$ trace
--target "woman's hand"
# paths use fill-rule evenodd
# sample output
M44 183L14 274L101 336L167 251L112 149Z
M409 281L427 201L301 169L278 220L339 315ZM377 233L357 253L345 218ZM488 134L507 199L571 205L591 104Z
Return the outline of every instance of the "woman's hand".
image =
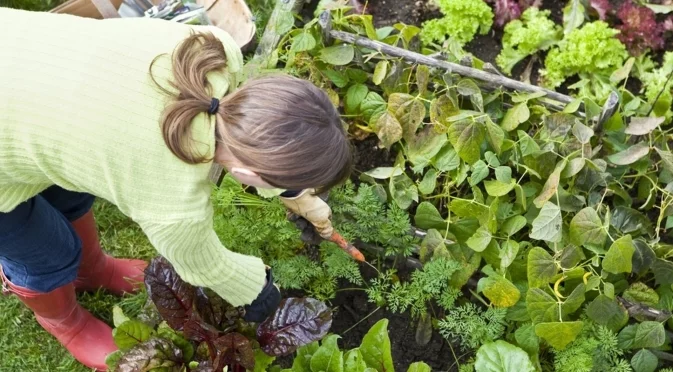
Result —
M301 239L308 244L317 245L324 239L329 239L332 235L334 231L331 220L332 212L330 206L326 203L327 197L327 193L317 196L313 195L314 189L306 189L294 196L288 197L281 194L280 198L283 204L289 209L288 218L302 232Z
M267 267L266 283L258 296L251 304L244 307L245 312L244 319L245 321L258 323L262 322L272 315L278 307L281 300L281 295L278 287L273 280L272 270Z

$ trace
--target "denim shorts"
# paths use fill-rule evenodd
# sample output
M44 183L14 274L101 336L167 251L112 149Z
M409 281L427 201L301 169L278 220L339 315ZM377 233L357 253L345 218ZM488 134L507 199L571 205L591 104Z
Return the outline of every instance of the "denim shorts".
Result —
M0 213L0 264L4 273L11 283L18 286L45 293L69 283L76 279L82 253L81 252L82 243L70 222L82 217L91 209L95 199L92 195L69 191L57 186L52 186L36 196L22 203L9 213Z

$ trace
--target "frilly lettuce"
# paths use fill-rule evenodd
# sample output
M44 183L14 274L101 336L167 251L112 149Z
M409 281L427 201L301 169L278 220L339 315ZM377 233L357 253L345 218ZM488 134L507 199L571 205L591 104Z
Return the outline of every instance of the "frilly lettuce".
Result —
M627 57L625 46L615 37L620 31L611 28L604 21L597 21L586 24L581 28L574 30L555 47L549 51L545 61L545 69L541 71L544 85L549 88L555 88L561 85L568 78L578 74L581 80L569 88L579 89L579 94L593 99L597 101L602 101L609 95L611 88L609 81L610 74L621 66Z
M542 50L547 50L561 39L562 35L562 28L549 19L550 11L547 10L541 11L537 8L533 7L527 9L522 15L520 20L515 20L508 23L504 29L503 44L503 48L496 60L497 64L506 74L510 74L513 67L522 60L528 56Z
M472 40L477 33L486 34L491 28L493 21L493 13L490 7L482 0L437 0L440 10L444 16L443 18L429 20L423 24L423 28L420 36L423 42L427 44L434 42L432 41L443 43L449 36L462 45L467 43Z

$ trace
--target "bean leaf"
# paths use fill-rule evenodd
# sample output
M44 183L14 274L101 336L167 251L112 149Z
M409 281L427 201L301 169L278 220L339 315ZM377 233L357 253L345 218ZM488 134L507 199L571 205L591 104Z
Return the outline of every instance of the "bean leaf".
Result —
M257 330L257 337L263 351L270 355L277 356L282 356L291 354L299 347L320 339L327 333L332 323L332 312L323 302L310 298L287 298L282 300L276 312L259 326Z
M506 195L513 190L515 185L517 181L511 180L507 183L502 182L498 180L490 180L484 182L484 185L488 194L492 196L498 197Z
M566 167L567 161L563 160L564 161L559 162L545 183L542 191L534 201L537 208L542 208L549 199L557 193L559 185L560 178L562 170Z
M539 288L530 288L527 293L526 298L526 305L527 311L534 324L545 322L550 322L559 319L559 308L557 300L546 292Z
M519 244L512 240L507 240L502 246L499 256L501 260L501 268L504 269L510 266L516 257L518 253L519 249Z
M625 131L626 134L635 135L645 135L650 133L665 121L665 117L633 117Z
M542 323L535 325L535 331L536 335L548 342L553 347L558 350L564 350L568 344L575 340L581 331L584 325L582 321L575 321L573 322L554 322Z
M522 229L526 225L527 221L526 218L520 215L512 217L505 221L502 226L501 230L509 236L512 236Z
M519 289L507 279L499 275L482 278L480 281L480 286L483 290L484 295L490 300L495 307L501 307L506 308L514 306L519 300L521 295Z
M658 153L662 160L663 164L663 166L668 172L673 173L673 154L669 151L660 150L659 148L655 148L656 152Z
M502 148L504 141L505 135L502 128L498 126L489 119L486 123L486 131L488 136L488 140L491 145L496 153L500 154L502 152Z
M589 143L595 132L590 128L579 122L576 122L572 129L573 135L578 139L581 144L585 144Z
M424 195L429 195L434 191L436 187L436 183L438 175L436 170L430 168L425 174L423 178L418 187L420 193Z
M384 147L389 148L395 143L402 139L403 133L403 129L396 116L385 110L377 119L375 123L376 133Z
M446 172L451 171L457 169L460 165L460 159L456 151L449 145L445 145L435 157L433 161L434 166L441 172Z
M532 229L530 235L531 239L544 240L550 242L560 242L562 235L562 220L560 207L550 202L546 202L543 206L539 214L532 223Z
M414 218L415 224L418 228L425 229L432 229L445 230L447 222L445 220L441 215L435 206L429 202L425 201L419 204L417 208L416 213Z
M474 235L467 240L466 244L472 249L477 252L481 252L485 250L488 246L491 241L492 237L491 233L488 230L486 226L480 226L474 234Z
M177 330L182 330L184 324L188 319L192 312L192 305L195 294L195 288L182 280L169 262L161 256L153 259L145 271L145 282L149 296L156 306L157 310L164 320L173 328Z
M377 85L381 84L381 82L386 78L389 62L386 60L382 60L377 63L372 79L372 82Z
M579 246L584 245L595 245L602 247L604 244L607 237L607 233L597 212L592 207L588 207L583 209L574 216L570 224L570 239L572 243Z
M310 33L305 31L301 33L294 37L292 43L291 47L291 51L296 52L300 52L307 51L313 49L316 45L316 41L314 37Z
M345 101L345 108L347 114L354 114L358 112L369 91L366 85L357 83L350 86L346 94Z
M502 129L508 132L516 129L520 124L526 122L530 117L530 111L528 107L527 102L523 102L513 106L513 107L508 110L503 119L501 125Z
M321 60L329 64L336 65L345 65L349 63L354 59L355 51L353 46L348 44L340 44L342 45L332 46L321 49L319 55Z
M389 186L389 190L392 197L396 204L402 209L408 209L413 201L418 201L418 190L416 184L405 174L391 178Z
M642 349L635 354L631 360L631 365L635 372L654 372L658 364L658 360L657 356L650 351L646 349Z
M439 134L434 132L431 127L427 127L411 139L407 139L407 158L413 165L412 170L416 173L421 173L423 169L429 165L434 157L435 157L447 142L447 135L442 133Z
M629 318L627 310L618 302L614 299L612 299L603 294L601 294L592 301L587 308L586 313L589 318L598 324L605 326L612 330L615 333L627 324Z
M470 179L470 184L474 186L478 184L482 181L488 176L489 172L489 168L483 160L479 160L472 165L472 173Z
M632 258L635 250L631 235L625 235L617 240L613 243L603 259L602 265L604 270L613 274L624 273L630 273L632 270Z
M480 372L534 372L535 369L527 353L520 348L502 340L483 344L477 351L474 369Z
M379 167L363 173L369 176L376 179L381 179L383 180L400 175L404 172L400 167Z
M627 349L656 348L662 346L666 339L665 330L662 323L655 321L646 321L625 327L618 335L619 345L622 348Z
M538 287L549 283L556 276L558 268L552 256L545 250L539 247L535 247L530 250L528 254L527 269L529 286L532 288Z
M628 165L636 162L649 154L650 146L645 142L641 142L637 144L630 147L625 150L615 154L608 156L608 160L617 165Z
M461 158L470 165L479 160L480 154L480 148L485 136L483 124L475 121L461 120L452 124L449 128L448 132L450 141L453 146Z
M420 95L424 95L427 91L427 88L430 77L430 72L428 67L424 65L417 65L416 70L416 79L418 90Z

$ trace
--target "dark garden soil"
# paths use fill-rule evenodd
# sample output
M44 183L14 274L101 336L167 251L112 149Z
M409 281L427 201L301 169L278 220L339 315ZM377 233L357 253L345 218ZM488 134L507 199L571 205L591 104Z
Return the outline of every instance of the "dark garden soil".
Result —
M354 142L355 149L354 154L355 154L354 177L358 177L360 173L382 166L390 166L394 163L395 153L394 153L387 149L378 147L378 139L375 135L371 135L363 140Z
M422 361L429 365L433 371L452 372L458 371L458 364L453 356L452 347L462 364L471 356L461 351L458 345L450 346L438 332L434 331L431 340L425 345L419 345L415 340L416 322L411 319L408 312L403 314L393 313L383 308L377 309L377 305L368 301L367 294L362 290L344 290L337 293L336 297L327 303L334 311L332 326L330 332L341 336L339 344L343 350L349 350L360 346L363 338L372 326L380 320L385 318L389 321L388 329L395 370L406 371L411 363ZM292 357L287 357L277 360L278 364L286 368L290 368L292 364ZM374 269L363 267L363 275L367 280L376 276ZM296 291L289 291L283 294L287 297L296 296L301 297L306 295ZM400 268L398 274L401 278L409 275L410 271L404 268ZM341 288L349 287L348 283L342 283Z

